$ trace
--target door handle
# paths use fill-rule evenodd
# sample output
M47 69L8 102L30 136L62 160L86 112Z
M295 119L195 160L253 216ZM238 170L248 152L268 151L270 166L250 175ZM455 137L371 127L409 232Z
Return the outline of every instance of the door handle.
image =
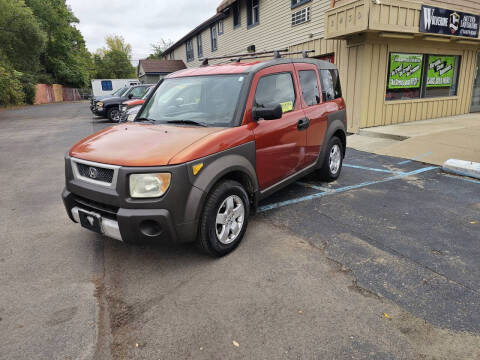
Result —
M310 124L310 120L306 117L299 120L298 119L297 126L298 130L304 130L308 128Z

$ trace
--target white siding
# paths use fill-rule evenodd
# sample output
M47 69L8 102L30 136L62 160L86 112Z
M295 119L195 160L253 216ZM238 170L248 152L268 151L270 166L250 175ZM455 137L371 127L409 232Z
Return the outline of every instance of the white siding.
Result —
M259 24L247 30L246 8L245 1L242 0L240 12L241 16L241 25L234 29L232 11L224 21L224 33L218 36L218 50L211 53L210 36L210 29L206 29L202 32L203 52L204 57L213 57L245 53L248 45L255 45L257 52L284 48L314 39L322 38L324 33L324 14L330 7L330 0L312 0L301 6L291 10L291 0L259 0L260 10ZM185 43L178 46L174 51L174 59L183 60L188 67L198 67L201 63L198 58L196 42L194 38L194 47L195 61L186 62L186 54ZM309 6L311 10L310 21L295 26L291 25L292 14L304 8ZM223 61L211 61L211 63L217 63Z

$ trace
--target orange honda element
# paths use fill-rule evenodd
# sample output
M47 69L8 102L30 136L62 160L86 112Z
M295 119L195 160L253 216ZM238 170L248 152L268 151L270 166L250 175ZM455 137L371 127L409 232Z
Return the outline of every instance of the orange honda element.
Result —
M346 144L346 114L337 68L332 63L311 59L280 59L265 62L237 63L188 69L171 74L158 84L142 107L134 121L105 129L86 138L73 146L66 158L66 187L62 195L69 218L90 230L125 242L160 241L197 242L205 251L215 256L225 255L238 246L246 231L249 215L254 213L260 200L314 170L321 179L328 181L337 179L341 171Z

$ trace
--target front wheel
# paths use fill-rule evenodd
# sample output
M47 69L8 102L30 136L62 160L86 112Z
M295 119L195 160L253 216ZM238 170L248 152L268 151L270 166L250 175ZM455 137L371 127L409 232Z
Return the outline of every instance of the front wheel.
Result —
M204 251L213 256L218 257L224 256L234 250L241 243L247 227L249 212L249 202L247 193L241 184L232 180L227 180L216 185L209 195L206 201L200 223L200 231L198 242L199 247Z
M114 122L118 123L120 120L120 112L118 108L113 107L113 108L108 109L107 114L108 119L112 122Z
M319 176L322 180L330 182L336 180L339 176L341 172L343 161L343 145L341 141L338 137L334 136L329 140L323 161L323 165L318 171Z

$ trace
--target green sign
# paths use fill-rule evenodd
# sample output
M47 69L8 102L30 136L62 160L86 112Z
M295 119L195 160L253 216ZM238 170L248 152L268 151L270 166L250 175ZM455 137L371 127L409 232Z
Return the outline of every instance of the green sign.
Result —
M388 81L388 89L404 89L419 88L420 84L422 71L423 55L417 54L410 54L392 53L390 56L390 71Z
M455 56L429 56L428 63L427 88L442 87L451 87L452 85L455 62Z

